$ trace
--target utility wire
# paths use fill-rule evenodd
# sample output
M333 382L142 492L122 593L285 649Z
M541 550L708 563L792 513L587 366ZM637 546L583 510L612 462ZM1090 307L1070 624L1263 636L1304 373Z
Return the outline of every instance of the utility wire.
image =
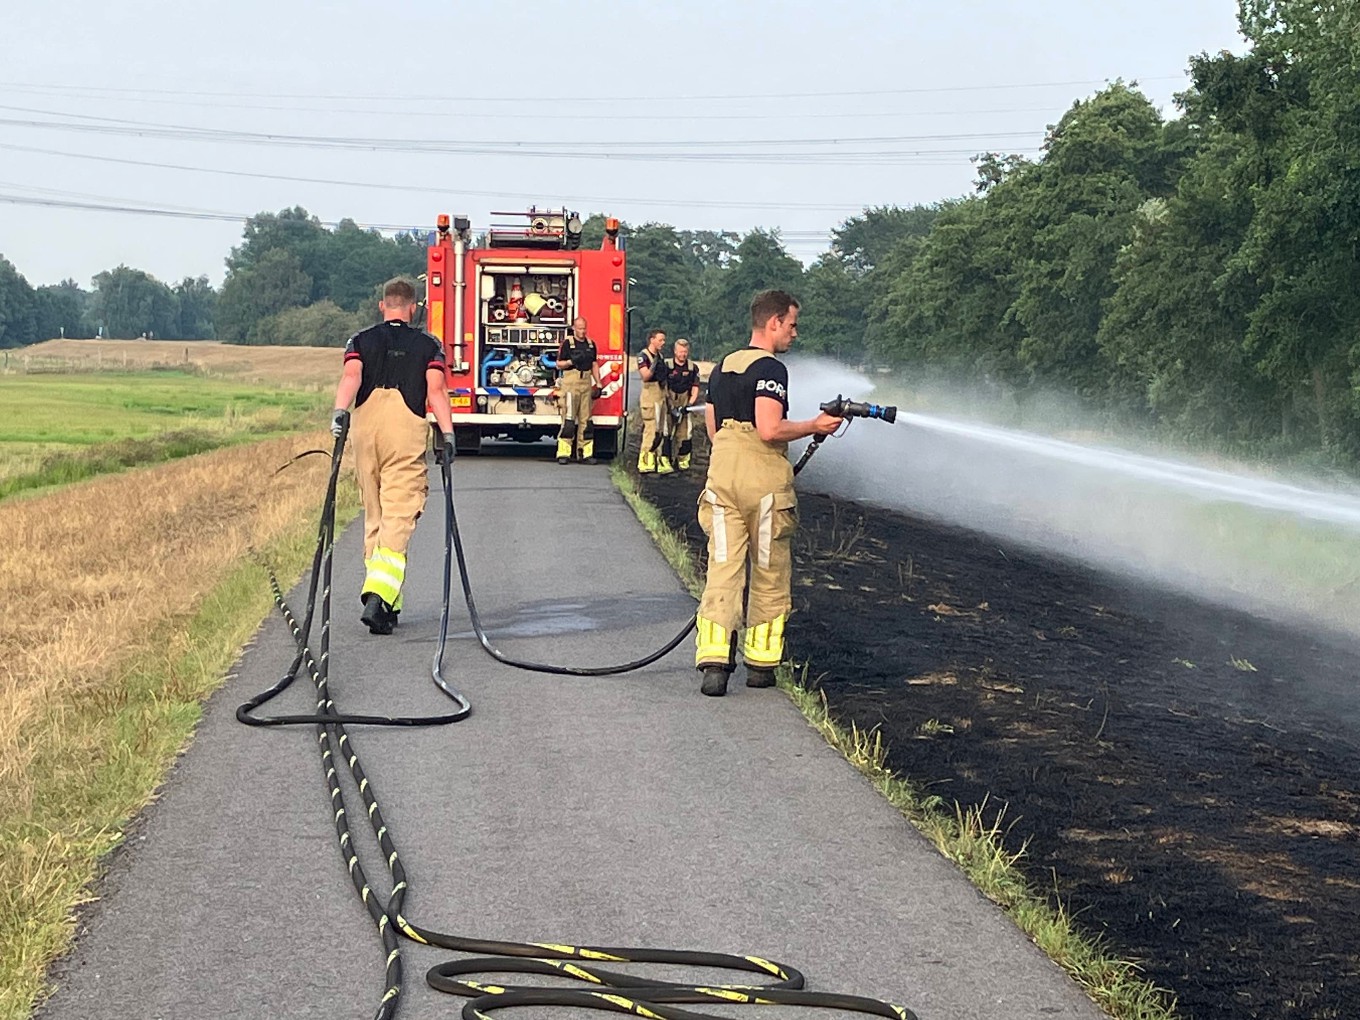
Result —
M546 155L562 156L579 152L611 155L630 154L630 148L644 150L731 147L760 147L878 145L1030 137L1039 132L1031 130L895 135L794 138L641 140L591 142L582 140L519 142L496 139L449 141L393 140L386 138L259 132L151 122L0 104L0 110L74 119L96 123L71 123L0 118L1 124L83 131L100 131L99 125L109 125L108 132L214 140L407 151L491 154L502 152L514 154L543 150Z
M1055 107L1051 104L1045 106L936 110L854 110L833 112L800 110L786 113L760 112L738 113L701 112L691 113L581 113L569 111L554 112L553 124L578 121L641 121L645 122L810 120L887 119L906 117L964 117L1027 113L1052 113ZM288 113L315 113L390 118L419 118L422 123L438 120L492 120L504 124L506 117L504 112L472 111L441 107L437 109L385 109L344 107L281 105L213 101L213 108ZM201 107L204 100L178 93L173 97L145 96L102 97L97 89L89 89L87 100L112 102ZM63 98L74 93L52 91L46 87L34 88L0 86L0 91L51 98Z
M433 187L427 184L400 184L255 172L108 156L19 145L0 143L0 150L28 153L122 165L265 180L394 191L408 194L419 193L477 198L542 200L542 193L532 193ZM739 201L636 198L613 196L559 195L554 200L572 203L599 203L608 207L654 206L741 209L800 210L839 212L857 211L873 203L849 202L838 204L787 202L743 202Z
M911 88L716 94L685 94L665 96L551 96L555 103L637 103L795 99L961 93L1104 85L1116 79L1100 78L1062 81L915 87ZM272 93L116 87L99 86L97 90L110 94L172 95L185 97L365 101L405 104L430 104L433 98L430 94L398 96L340 94L334 93ZM526 104L542 102L544 95L528 96L452 96L440 94L437 98L440 103L502 103ZM67 91L91 91L92 87L61 83L0 82L0 88L20 89L37 87ZM1159 81L1184 80L1185 74L1132 78L1128 81Z

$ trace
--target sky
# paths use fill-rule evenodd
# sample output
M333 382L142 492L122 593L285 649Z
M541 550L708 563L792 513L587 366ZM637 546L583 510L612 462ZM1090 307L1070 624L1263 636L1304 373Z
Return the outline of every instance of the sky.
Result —
M1233 0L1049 0L1042 3L848 0L838 3L695 0L679 6L614 0L520 0L510 3L415 0L389 5L342 0L317 5L239 0L209 7L178 2L68 0L63 5L9 4L0 43L0 250L34 286L72 278L87 288L94 273L125 263L169 282L205 275L218 286L247 216L300 205L328 225L345 218L386 230L431 228L440 212L469 215L475 228L533 204L692 229L779 229L790 252L808 262L828 247L830 231L867 207L929 203L969 193L976 175L970 157L989 150L1039 156L1045 132L1072 104L1115 80L1133 82L1170 118L1192 54L1244 50Z

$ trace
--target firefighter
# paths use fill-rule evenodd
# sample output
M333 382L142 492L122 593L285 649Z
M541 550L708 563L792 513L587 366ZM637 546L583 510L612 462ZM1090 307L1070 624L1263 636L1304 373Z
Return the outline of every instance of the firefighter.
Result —
M673 469L662 443L669 430L667 418L668 412L665 384L667 364L662 355L666 337L663 330L653 330L648 336L646 349L639 354L637 364L642 383L639 405L643 426L637 469L640 474L650 473L669 474Z
M578 316L573 322L573 331L561 342L554 365L561 371L559 390L562 412L562 421L557 444L557 464L569 464L576 454L584 464L594 464L592 411L594 398L598 395L601 385L596 344L587 337L587 319Z
M690 414L685 408L696 402L699 392L699 377L698 368L689 358L690 343L686 338L680 338L675 342L673 358L667 360L667 370L665 387L668 403L669 433L663 449L677 471L685 471L690 467L692 448L692 424Z
M734 664L739 626L746 625L742 648L749 688L774 686L776 667L783 659L785 626L791 607L791 546L797 523L797 504L787 451L790 440L833 433L843 420L823 412L808 420L788 421L788 371L776 355L787 352L797 334L798 301L782 290L767 290L756 294L751 304L751 343L718 359L710 375L705 416L711 448L707 477L699 499L698 520L708 539L706 584L698 611L695 663L702 675L701 693L711 696L724 696Z
M386 283L379 306L384 322L351 335L345 347L343 372L335 394L332 430L339 437L354 402L350 434L364 513L366 577L360 595L363 608L360 619L373 634L391 634L401 608L407 547L428 495L428 478L426 465L427 407L432 410L442 434L442 457L452 456L453 436L443 345L436 338L409 325L417 307L414 287L407 280L395 279Z

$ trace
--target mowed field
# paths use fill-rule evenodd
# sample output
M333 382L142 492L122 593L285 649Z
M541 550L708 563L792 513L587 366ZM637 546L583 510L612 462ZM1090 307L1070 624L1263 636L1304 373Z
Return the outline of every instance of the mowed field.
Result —
M0 598L16 610L0 619L0 853L0 1020L26 1018L40 998L46 966L69 943L76 907L89 893L100 859L119 843L128 821L145 805L199 718L201 700L216 687L240 648L272 607L267 570L273 568L287 589L310 560L329 464L326 457L294 457L333 445L325 424L340 352L327 349L328 379L299 370L266 383L222 376L105 361L105 371L62 372L56 365L20 374L0 375L0 450L10 451L0 470L0 525L9 540L0 560ZM356 513L357 494L344 476L337 519L341 525ZM269 351L304 362L318 351ZM37 451L25 469L14 450Z
M74 481L138 464L162 461L223 446L323 425L338 371L339 351L327 348L242 348L212 343L57 340L7 354L0 380L0 405L7 411L0 421L0 498L18 491Z
M66 371L94 371L176 369L206 376L271 387L306 388L333 386L340 371L341 355L339 348L244 346L203 341L88 340L56 339L7 353L4 367L11 371L61 370Z

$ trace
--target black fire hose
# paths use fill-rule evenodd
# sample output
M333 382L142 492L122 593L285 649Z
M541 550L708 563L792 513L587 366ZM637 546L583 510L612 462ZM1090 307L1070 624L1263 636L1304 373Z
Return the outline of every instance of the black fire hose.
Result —
M460 721L471 713L471 703L447 681L442 672L442 663L447 637L450 594L450 527L446 526L442 608L439 637L432 667L432 680L457 706L453 712L429 716L397 717L337 714L328 689L329 648L336 489L348 427L347 418L340 435L336 437L313 561L305 618L300 625L285 599L274 571L268 570L275 603L292 631L298 651L287 672L274 685L237 707L236 719L243 724L260 727L312 724L327 722L385 726L415 726L444 725ZM304 665L317 688L318 699L315 713L260 718L250 715L253 711L280 694L292 684ZM319 658L312 653L308 643L316 606L319 581L322 595L321 650ZM446 523L452 521L451 487L445 465Z
M289 672L274 686L237 708L237 720L252 726L315 724L322 768L334 811L333 823L351 881L379 931L386 957L385 987L374 1020L393 1020L401 999L403 968L398 937L474 956L433 966L425 976L430 987L466 998L463 1020L490 1020L494 1011L518 1006L551 1005L626 1013L655 1020L727 1020L719 1016L678 1008L678 1004L777 1004L835 1009L884 1017L888 1020L918 1020L916 1014L904 1006L861 996L805 991L803 974L795 968L756 956L663 948L579 946L557 942L525 943L472 938L434 931L415 924L401 913L410 886L392 834L344 724L411 725L449 724L469 717L471 704L442 677L441 664L447 634L451 548L456 549L467 601L484 648L511 665L488 644L477 623L453 507L450 465L445 457L442 466L447 521L440 638L432 669L434 681L459 707L444 716L396 719L339 713L328 689L330 614L336 490L346 428L336 440L319 529L305 619L299 624L285 601L275 574L269 573L274 595L299 648ZM336 766L336 750L352 776L391 879L391 890L382 906L358 859ZM767 984L691 984L653 980L599 967L600 963L676 965L731 970L768 979ZM260 719L248 714L287 688L304 664L316 688L317 714ZM469 980L470 975L520 973L578 980L594 988L574 989L557 986L509 986ZM307 645L321 587L320 655L314 655ZM639 662L655 661L688 633L688 628L669 647ZM573 672L560 667L536 667L544 672Z

